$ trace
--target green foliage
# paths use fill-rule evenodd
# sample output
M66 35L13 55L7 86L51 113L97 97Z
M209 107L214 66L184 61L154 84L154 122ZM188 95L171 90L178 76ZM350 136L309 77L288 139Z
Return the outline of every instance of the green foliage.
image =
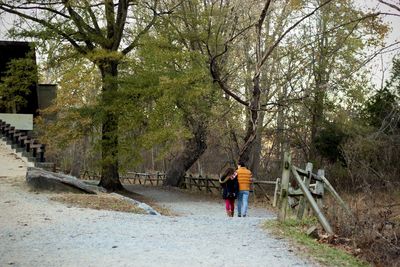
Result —
M321 36L319 38L317 52L321 58L316 69L317 75L322 75L322 82L328 83L326 101L333 104L331 111L338 107L346 108L354 106L355 103L363 103L365 99L363 97L367 92L366 84L368 84L369 74L360 69L368 55L366 52L369 48L373 49L383 43L384 38L388 31L388 25L385 24L377 17L361 11L355 5L353 1L345 0L347 1L333 2L322 9L322 15L320 19L325 26L319 29Z
M400 111L399 102L399 98L387 88L377 91L375 95L369 99L366 105L365 113L368 124L379 129L385 121L390 120L395 110ZM399 121L397 127L400 128L400 124Z
M163 157L166 152L171 152L171 147L179 149L179 144L192 135L191 120L206 120L210 114L210 107L215 99L213 87L206 68L206 61L199 51L187 49L184 44L185 38L192 40L197 37L182 32L179 41L175 39L177 33L165 21L158 26L158 35L142 36L141 45L134 55L128 55L122 59L118 52L110 53L101 49L95 49L90 54L90 60L94 62L100 62L104 60L121 60L118 70L118 77L104 76L103 83L114 84L117 89L101 93L100 89L102 85L99 80L98 71L93 69L93 65L84 60L69 58L70 50L64 49L66 53L55 54L51 62L59 67L55 74L60 83L60 93L58 97L58 103L52 108L59 113L57 120L51 126L52 138L57 140L58 148L64 148L85 135L93 136L93 144L97 144L95 150L100 151L99 137L101 133L101 126L106 114L114 114L118 119L118 132L108 133L118 137L118 155L121 171L134 167L141 159L141 152L155 146L163 151L158 156ZM69 64L65 65L60 59L68 59Z
M307 121L309 128L308 133L300 133L312 137L297 143L303 145L308 143L310 148L308 157L312 157L316 162L321 157L333 162L339 159L343 161L340 151L340 147L345 140L347 135L351 135L354 130L359 127L353 118L357 118L365 102L365 97L368 93L369 72L360 69L365 63L367 49L382 44L384 37L389 28L375 16L365 13L355 6L354 1L347 0L330 2L322 8L310 21L313 27L308 24L301 25L304 30L300 44L305 46L304 57L310 58L310 66L312 77L308 77L307 68L302 74L306 79L300 78L299 84L304 83L307 96L304 111L309 112L309 117L299 116L303 121ZM316 6L322 3L322 1L310 1ZM303 39L314 40L308 44L304 44Z
M52 76L48 77L51 82L57 82L57 97L51 106L45 110L41 110L41 117L37 118L35 122L37 131L43 142L47 144L46 152L50 159L62 166L67 170L72 167L74 154L69 151L76 150L79 146L79 154L83 159L82 167L87 168L86 163L92 167L98 163L100 153L98 149L94 149L100 135L100 119L97 117L99 113L97 106L101 85L100 76L96 67L91 63L83 59L71 57L55 59L51 64Z
M393 131L400 129L400 122L398 119L400 112L400 58L393 58L393 66L390 79L387 83L383 89L377 91L368 101L365 108L364 112L364 116L368 124L369 125L374 127L377 129L382 129L386 133L394 133Z
M387 83L387 87L392 88L392 89L398 97L400 94L400 56L396 56L398 57L394 57L392 63L393 63L392 68L391 74L391 78L388 84Z
M256 22L265 1L223 2L192 0L182 2L167 16L160 16L152 24L153 4L138 2L129 4L128 17L120 41L108 36L116 30L108 32L107 24L113 24L105 14L105 2L67 1L82 19L73 21L70 13L67 17L58 13L58 4L48 3L42 7L55 8L35 14L45 21L44 25L33 24L24 28L23 18L15 24L14 35L39 38L53 66L52 81L59 83L58 99L53 111L58 113L57 121L53 121L48 125L49 139L56 143L60 151L85 136L90 136L92 143L98 145L102 133L101 126L110 114L118 118L118 130L104 135L118 137L119 157L122 168L128 168L139 162L141 152L155 146L163 151L160 157L167 153L176 154L186 139L192 137L195 121L207 121L210 130L221 146L233 146L227 133L231 128L235 130L240 144L248 120L247 107L237 104L233 99L225 99L221 90L216 90L209 74L209 54L218 55L221 77L232 92L247 102L251 97L252 79L258 60L254 55L259 41L253 27L245 29ZM274 101L279 103L286 125L279 126L289 130L291 135L304 140L288 141L305 151L309 145L309 109L313 101L293 101L293 99L312 99L314 88L323 88L323 112L316 145L324 157L334 161L341 157L339 147L347 137L362 128L362 123L351 121L351 117L357 117L368 90L365 73L358 72L366 48L380 44L388 28L376 17L362 19L366 14L356 8L351 0L332 2L305 21L298 28L287 35L261 68L261 104L267 103L264 121L269 125L259 132L272 133L275 127L277 106L270 106ZM287 28L323 1L289 0L273 4L262 27L260 50L268 49ZM101 81L101 74L97 67L101 68L112 62L119 62L118 74L113 77L110 73ZM27 1L26 5L19 5L23 10L42 1ZM264 142L263 147L281 146L269 139ZM132 53L126 54L121 51L134 41ZM159 11L171 3L167 1L154 9ZM104 85L112 85L112 90L104 90ZM270 152L264 149L263 155L269 156ZM72 38L75 43L68 42L67 37ZM282 141L286 136L278 136ZM384 105L376 103L377 108Z
M158 157L163 157L165 152L171 152L171 148L178 149L181 142L192 135L191 120L205 120L210 114L210 106L214 100L211 83L202 56L196 51L185 50L179 42L171 40L169 34L162 31L157 37L147 37L143 39L143 45L139 51L137 60L128 60L121 75L118 102L117 107L122 108L120 124L120 134L121 149L125 151L124 162L137 161L140 157L141 149L148 149L157 145L162 151ZM136 149L133 153L126 148L134 146ZM134 70L135 76L130 74ZM137 122L136 126L131 122Z
M316 147L319 151L320 155L327 159L328 159L332 162L340 161L344 163L344 160L341 151L340 147L345 141L348 136L340 127L340 123L336 122L333 123L325 122L323 127L316 139Z
M27 102L26 100L31 92L30 87L34 86L37 82L37 71L35 59L33 51L28 53L24 58L20 58L11 60L7 65L5 73L2 73L2 78L0 84L0 107L2 107L10 112L16 112L22 107L26 106Z
M399 172L398 164L399 158L399 150L398 146L400 125L399 118L400 111L399 98L396 93L396 79L398 79L397 63L395 58L391 78L384 88L375 92L366 102L362 108L352 117L347 115L348 119L341 119L345 123L343 128L348 136L340 147L346 163L346 167L347 175L341 175L341 180L336 177L337 183L342 188L347 188L353 190L362 184L366 184L381 187L387 186L392 182L398 182ZM364 186L363 189L369 189Z

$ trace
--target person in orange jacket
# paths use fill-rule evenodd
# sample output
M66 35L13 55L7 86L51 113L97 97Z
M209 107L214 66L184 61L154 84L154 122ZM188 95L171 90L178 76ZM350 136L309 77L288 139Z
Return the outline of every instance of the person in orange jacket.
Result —
M238 213L238 217L247 217L248 202L250 187L253 180L251 171L247 169L245 164L243 161L239 161L238 166L238 168L236 172L239 185L238 204L237 202Z

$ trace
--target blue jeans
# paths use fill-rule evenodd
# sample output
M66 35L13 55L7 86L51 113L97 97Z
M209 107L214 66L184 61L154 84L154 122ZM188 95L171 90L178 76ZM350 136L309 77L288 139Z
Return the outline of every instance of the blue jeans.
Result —
M249 191L239 191L238 197L238 201L237 205L238 209L238 216L245 216L247 215L248 203Z

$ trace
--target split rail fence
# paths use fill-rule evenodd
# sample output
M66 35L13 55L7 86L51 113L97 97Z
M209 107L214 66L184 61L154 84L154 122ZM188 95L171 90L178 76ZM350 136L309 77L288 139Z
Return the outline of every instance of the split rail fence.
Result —
M350 210L330 183L326 177L323 169L319 169L316 174L311 172L313 167L312 163L307 163L305 170L292 165L291 161L291 157L289 153L285 153L283 167L281 184L279 182L279 207L278 220L283 221L286 219L288 207L291 206L295 212L294 207L297 207L297 219L301 220L308 209L312 210L324 229L329 234L333 234L332 228L322 211L324 194L325 190L329 191L342 208L351 216L353 216ZM290 182L291 172L298 188L294 188L290 186Z
M189 190L197 190L202 192L211 193L219 193L221 189L218 178L215 178L207 176L204 177L200 175L196 176L190 174L185 177L182 187ZM165 173L158 172L154 173L148 173L128 172L125 176L121 177L121 182L128 184L137 184L154 186L158 186L162 185L165 179ZM278 186L280 182L280 178L278 178L274 181L263 181L255 180L253 183L253 190L254 196L261 196L272 202L275 207L278 199ZM274 186L275 190L274 191L273 201L267 192L266 186Z

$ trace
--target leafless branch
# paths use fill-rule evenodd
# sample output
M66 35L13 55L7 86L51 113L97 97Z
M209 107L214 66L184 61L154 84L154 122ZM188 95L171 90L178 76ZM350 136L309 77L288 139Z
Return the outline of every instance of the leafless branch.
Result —
M390 13L386 12L382 12L379 14L391 16L395 16L400 17L400 14Z
M261 59L257 64L257 69L259 70L255 73L254 78L259 77L261 73L261 70L260 70L262 66L270 55L271 55L274 50L288 33L292 31L295 28L302 22L309 17L313 15L320 9L331 2L333 0L327 0L327 1L323 3L311 12L304 16L286 30L269 48L264 54Z
M383 0L378 0L379 2L392 8L400 12L400 5L398 6L396 6L396 5Z
M54 25L43 19L40 19L30 15L23 13L19 11L15 8L10 8L3 4L0 4L0 10L3 10L8 13L14 14L20 17L30 21L35 22L46 27L57 34L61 36L71 43L72 46L78 51L82 54L86 54L89 52L86 48L79 45L76 40L75 40L67 33L63 31L58 27Z

